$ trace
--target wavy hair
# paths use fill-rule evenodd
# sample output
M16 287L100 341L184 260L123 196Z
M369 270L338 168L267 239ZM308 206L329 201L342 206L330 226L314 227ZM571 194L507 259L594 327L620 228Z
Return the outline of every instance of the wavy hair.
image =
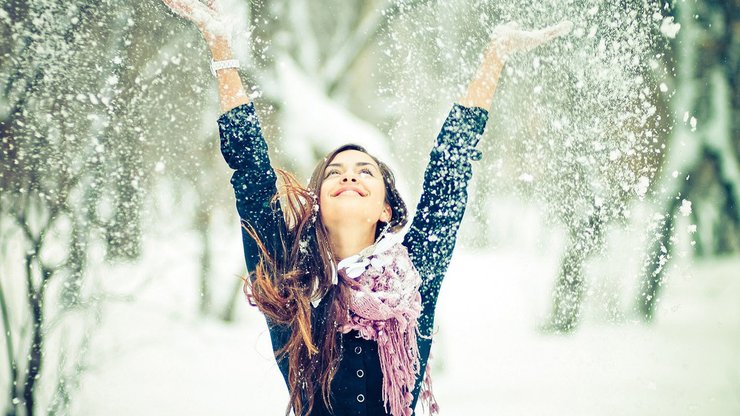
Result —
M333 258L328 233L318 212L318 197L327 165L342 151L355 150L368 154L378 165L385 185L385 202L390 205L392 213L388 228L392 232L400 231L407 222L407 208L395 186L395 178L389 167L358 145L346 144L330 152L316 165L307 187L302 187L293 175L281 169L275 169L281 183L270 204L276 210L279 203L283 210L286 226L279 234L282 256L278 258L272 256L251 226L244 226L248 233L256 242L260 252L260 262L245 283L245 290L252 305L257 306L272 323L288 327L290 334L288 342L275 353L278 360L288 359L290 400L286 412L286 416L293 410L296 415L311 414L318 389L327 408L331 409L330 397L331 385L340 361L338 329L346 317L350 299L350 289L341 283L332 285ZM311 299L317 282L316 293L325 294L318 308L312 310ZM376 228L375 239L387 224L379 222Z

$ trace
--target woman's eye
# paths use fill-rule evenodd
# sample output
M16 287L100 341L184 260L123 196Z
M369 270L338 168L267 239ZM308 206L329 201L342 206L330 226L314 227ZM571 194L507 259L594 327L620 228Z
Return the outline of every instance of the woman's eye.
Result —
M331 169L333 170L329 170L326 174L326 177L328 177L334 174L338 174L339 172L339 171L335 169Z
M365 174L372 176L373 176L373 174L371 170L367 168L363 168L360 172L360 173Z

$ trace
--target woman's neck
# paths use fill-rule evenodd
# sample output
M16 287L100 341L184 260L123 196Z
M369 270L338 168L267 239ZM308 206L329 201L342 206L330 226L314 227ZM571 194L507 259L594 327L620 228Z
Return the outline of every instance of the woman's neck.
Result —
M355 227L345 226L333 231L329 230L329 236L334 256L338 261L359 253L361 251L375 242L376 223L371 228L363 227Z

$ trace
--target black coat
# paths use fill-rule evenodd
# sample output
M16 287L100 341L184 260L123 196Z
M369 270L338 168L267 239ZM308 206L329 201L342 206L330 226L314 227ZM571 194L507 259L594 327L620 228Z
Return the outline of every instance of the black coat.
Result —
M422 310L418 323L421 337L417 337L420 355L420 373L416 379L412 409L416 404L430 351L435 308L440 288L454 249L457 231L463 216L467 200L467 184L472 175L471 160L480 160L480 153L475 147L484 130L488 115L487 111L478 107L469 108L455 104L448 115L430 155L430 161L425 171L422 195L412 222L403 242L415 267L422 278L421 288ZM231 181L235 191L237 208L242 222L253 227L272 255L280 251L277 236L286 227L280 206L271 207L270 202L276 191L276 175L270 163L268 151L253 104L235 107L218 118L222 153L227 163L234 171ZM356 337L354 332L339 336L342 354L340 366L332 384L332 406L336 415L385 415L381 393L382 377L376 343ZM248 270L254 270L260 256L255 241L242 229L244 252ZM267 322L274 350L280 349L289 338L290 329ZM329 415L320 398L314 405L313 415ZM280 359L278 364L287 384L288 376L287 359ZM320 316L326 310L320 304L313 313Z

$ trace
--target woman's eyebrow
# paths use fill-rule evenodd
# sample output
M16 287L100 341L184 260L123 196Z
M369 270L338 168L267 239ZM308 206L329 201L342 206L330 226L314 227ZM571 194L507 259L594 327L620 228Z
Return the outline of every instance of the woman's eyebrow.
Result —
M368 162L359 162L355 164L355 168L366 167L370 167L374 170L379 173L380 171L379 167L376 165L372 163Z
M373 163L367 162L358 162L354 164L356 167L363 166L371 166L377 168ZM332 167L344 167L344 164L340 163L331 163L327 165L327 168Z

